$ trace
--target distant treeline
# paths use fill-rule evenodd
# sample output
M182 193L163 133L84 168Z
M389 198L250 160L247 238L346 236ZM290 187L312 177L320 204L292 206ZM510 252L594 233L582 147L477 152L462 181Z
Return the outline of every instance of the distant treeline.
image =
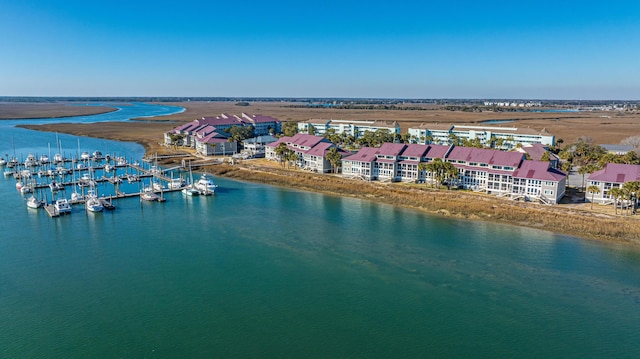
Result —
M23 102L27 103L60 102L174 102L203 101L247 103L254 102L279 102L300 103L300 107L324 107L354 109L422 110L425 108L420 107L410 107L406 104L430 104L448 106L484 106L484 102L523 102L534 101L541 102L543 106L599 106L619 104L633 104L640 105L640 101L604 100L552 100L530 99L412 99L386 98L307 98L277 97L40 97L18 96L0 96L0 102Z

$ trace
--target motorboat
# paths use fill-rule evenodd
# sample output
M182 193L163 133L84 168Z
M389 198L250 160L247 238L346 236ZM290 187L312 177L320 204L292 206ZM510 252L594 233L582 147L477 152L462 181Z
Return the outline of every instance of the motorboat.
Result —
M140 194L141 199L147 201L158 201L160 197L158 195L151 191L145 191Z
M43 206L44 205L43 201L37 199L36 197L32 196L27 199L26 204L28 208L37 209Z
M4 160L6 159L0 157L0 166L4 166L7 165L7 160Z
M92 212L101 212L104 208L101 202L94 191L93 190L89 190L87 194L85 205L87 211Z
M155 192L159 192L163 191L164 188L163 188L162 184L155 182L152 185L153 191Z
M38 162L35 156L31 153L29 153L26 158L24 162L24 166L27 167L32 167L37 165L38 163Z
M45 154L41 155L39 160L40 164L48 164L50 161L49 157Z
M71 206L66 198L62 198L55 201L54 207L55 209L59 214L70 213L72 209Z
M50 188L52 192L56 192L58 191L65 190L65 186L61 183L54 181L52 181L49 185Z
M15 156L8 161L7 166L9 168L13 168L19 165L19 162L17 158Z
M94 161L102 161L100 160L104 159L103 155L101 151L94 151L92 155Z
M78 180L78 185L82 187L91 186L93 186L92 187L96 185L96 181L91 178L90 174L86 173L85 172Z
M205 173L200 177L200 178L194 185L194 187L200 191L202 195L209 195L214 194L217 187L218 187L209 176Z
M201 193L200 192L199 190L194 188L190 185L185 187L180 191L184 194L188 196L197 196Z
M64 159L62 155L58 153L59 154L55 154L53 160L54 164L64 163Z
M85 152L87 151L83 152L82 152L80 157L82 161L83 160L88 160L90 159L90 155L89 152Z
M75 202L82 201L84 198L82 194L76 191L75 191L71 194L71 198L72 202Z
M185 186L186 183L184 179L180 178L172 178L171 180L167 185L169 189L179 189Z

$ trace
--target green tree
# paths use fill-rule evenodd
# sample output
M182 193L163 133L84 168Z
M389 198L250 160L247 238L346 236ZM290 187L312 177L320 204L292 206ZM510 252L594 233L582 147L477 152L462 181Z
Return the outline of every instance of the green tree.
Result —
M310 135L315 135L316 133L315 127L311 124L309 124L307 133Z
M585 175L588 173L592 173L599 169L596 165L592 164L587 164L582 166L578 169L578 173L582 175L582 187L584 191L585 185Z
M170 140L170 144L176 147L186 138L186 135L182 134L170 133L168 135Z
M282 129L284 136L292 137L293 136L298 133L298 127L297 122L291 121L287 121L289 122L284 122L282 125Z
M327 153L326 157L327 157L333 168L333 173L338 173L339 167L340 169L342 159L342 155L338 149L337 147L331 147Z
M595 194L596 194L600 193L600 189L599 187L594 185L590 185L587 189L588 192L591 193L591 209L593 209L593 205L594 199ZM586 195L585 197L585 203L586 201Z
M549 162L551 161L551 157L550 152L546 151L545 151L541 157L541 161Z
M282 167L284 167L284 161L287 155L288 151L290 151L287 146L284 142L282 142L274 150L277 156Z

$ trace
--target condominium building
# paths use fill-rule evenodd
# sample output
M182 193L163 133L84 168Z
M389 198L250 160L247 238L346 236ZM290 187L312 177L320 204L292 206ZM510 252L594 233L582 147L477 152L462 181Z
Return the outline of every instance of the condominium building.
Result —
M566 175L550 166L549 162L526 160L524 153L456 146L407 144L384 144L379 148L362 148L358 153L342 158L342 174L346 177L367 180L432 182L434 176L428 171L420 169L420 163L428 163L437 158L450 163L458 169L458 177L450 179L450 184L462 188L519 199L536 200L549 204L558 203L565 193L566 185Z
M313 130L313 134L322 136L326 134L329 130L333 130L337 134L343 134L350 135L356 138L363 136L366 131L374 132L380 130L384 130L395 135L399 135L401 131L399 124L395 121L391 122L383 121L358 121L310 119L310 120L298 122L298 131L301 133L309 133L311 127Z
M422 144L452 144L454 138L470 140L477 140L482 144L486 146L494 146L501 149L510 149L514 148L519 144L523 145L538 144L553 146L555 143L555 136L549 134L545 128L540 131L529 128L504 127L496 126L482 126L443 124L426 124L424 123L419 126L407 129L412 142Z
M614 188L621 188L625 183L630 182L640 181L640 165L624 164L618 164L610 163L605 166L605 168L594 172L589 175L587 182L589 186L597 186L601 190L597 193L590 194L585 198L590 202L593 196L593 202L597 203L606 204L613 203L614 199L610 192Z

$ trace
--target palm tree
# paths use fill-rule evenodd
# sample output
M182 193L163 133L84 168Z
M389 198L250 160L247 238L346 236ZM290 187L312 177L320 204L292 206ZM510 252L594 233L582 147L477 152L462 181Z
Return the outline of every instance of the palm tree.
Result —
M582 175L582 187L584 190L585 186L585 174L594 172L599 169L596 165L592 164L582 165L578 170L578 173Z
M284 167L284 161L289 150L284 142L282 142L274 150L276 154L277 155L282 167Z
M594 195L600 193L600 189L598 186L594 185L590 185L587 189L588 192L591 193L591 209L593 209ZM586 196L585 198L585 203L586 201Z
M444 163L441 158L436 158L431 162L429 162L426 166L426 170L430 172L431 174L432 179L432 183L435 182L438 189L439 187L440 189L440 184L442 181L443 177L443 169Z
M338 170L341 165L342 156L343 155L339 152L337 147L332 147L327 153L326 157L332 165L334 173L338 173Z
M609 189L609 194L614 200L614 209L616 216L617 214L617 204L619 199L623 197L624 194L622 189L617 187L616 187Z

